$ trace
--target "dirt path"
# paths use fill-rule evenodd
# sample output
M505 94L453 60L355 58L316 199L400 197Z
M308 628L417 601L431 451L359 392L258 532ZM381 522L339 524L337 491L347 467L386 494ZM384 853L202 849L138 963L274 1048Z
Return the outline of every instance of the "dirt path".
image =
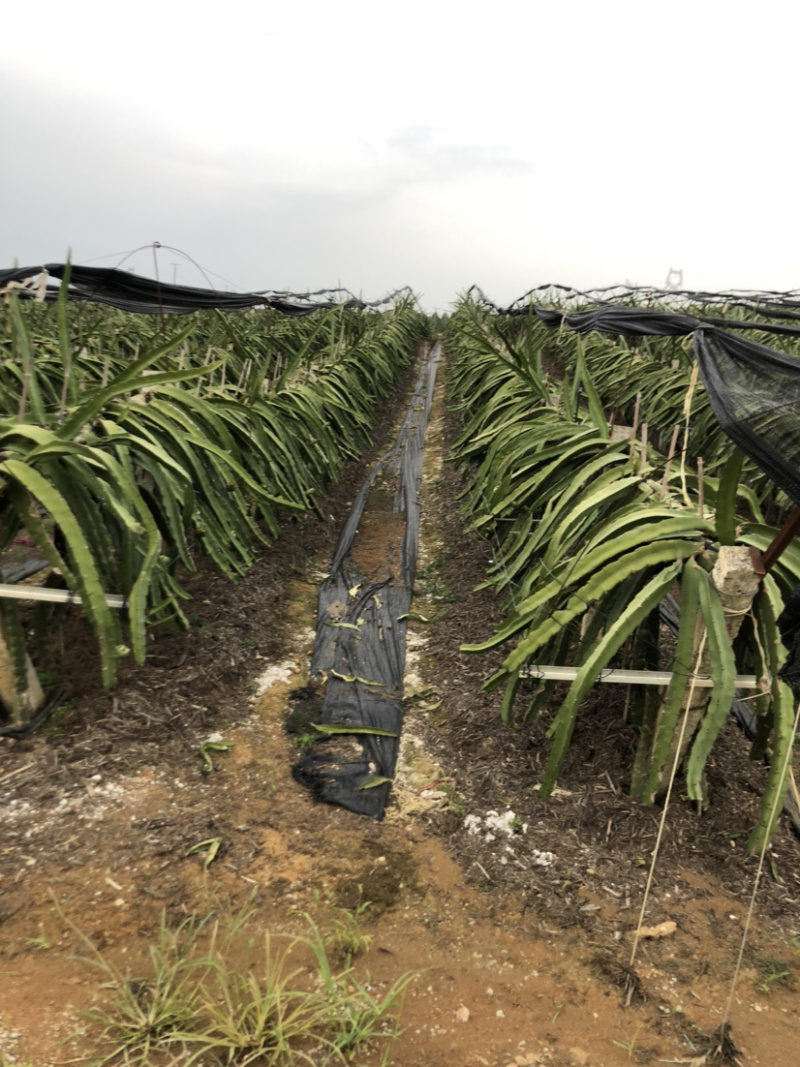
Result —
M633 1062L692 1062L721 1021L741 936L751 864L742 858L737 819L697 827L690 812L676 810L676 841L658 877L647 923L675 922L673 934L641 943L631 1006L625 1008L631 935L638 913L655 817L626 803L617 766L604 748L564 772L562 792L549 808L536 807L530 788L538 761L529 741L500 728L496 710L475 683L487 665L465 662L456 649L470 627L490 631L492 598L471 592L492 546L460 538L453 470L444 464L447 427L444 380L440 375L432 413L420 499L423 519L415 610L430 621L409 626L404 735L392 801L381 824L314 801L290 776L298 753L284 727L289 692L306 681L319 575L326 572L338 521L361 478L354 469L331 505L334 519L314 547L297 536L249 591L240 587L236 631L223 630L222 615L234 609L229 588L212 582L197 605L201 644L176 652L134 700L124 688L108 716L86 728L0 748L0 1063L43 1065L82 1062L97 1048L99 1029L79 1013L107 1000L103 974L74 957L88 954L77 928L111 961L133 977L141 973L162 917L175 926L192 913L230 915L250 901L258 930L301 931L305 912L326 928L369 901L358 922L370 945L357 961L358 972L378 992L409 971L419 976L409 985L392 1062L399 1067L624 1065ZM732 1009L733 1036L747 1064L794 1064L800 1028L794 982L800 970L797 888L800 864L790 839L779 837L772 857L777 878L765 885ZM215 768L208 774L197 748L210 737L233 747L206 751ZM378 1064L381 1052L362 1047L353 1063ZM194 725L174 722L182 707L199 709ZM204 870L209 851L189 851L214 840L219 851ZM147 734L148 712L159 728Z

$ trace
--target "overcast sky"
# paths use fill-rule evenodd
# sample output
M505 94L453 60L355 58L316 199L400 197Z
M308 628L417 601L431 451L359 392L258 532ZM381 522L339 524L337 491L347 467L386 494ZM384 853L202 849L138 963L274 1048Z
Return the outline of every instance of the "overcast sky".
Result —
M128 251L156 241L173 246L238 289L317 288L342 284L371 298L408 283L428 308L445 308L473 282L502 303L551 280L583 287L615 283L664 284L669 268L682 269L689 288L800 288L797 48L800 6L789 2L723 0L522 2L458 0L252 2L37 0L3 6L0 40L0 267L62 261L70 247L76 262L116 267ZM186 258L162 248L157 257L161 277L192 285L207 284ZM123 264L153 276L150 250Z

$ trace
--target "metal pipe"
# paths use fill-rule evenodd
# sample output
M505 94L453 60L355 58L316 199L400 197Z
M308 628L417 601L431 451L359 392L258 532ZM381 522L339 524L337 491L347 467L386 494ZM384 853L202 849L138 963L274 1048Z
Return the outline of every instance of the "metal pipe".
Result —
M67 590L52 589L39 586L15 584L0 584L0 599L11 599L33 601L41 601L57 603L82 604L82 599L80 594ZM108 607L122 609L127 606L128 598L122 595L112 594L104 594L104 599Z
M601 672L596 681L610 683L668 686L674 676L672 672L646 671L608 668ZM580 668L575 667L551 665L531 665L520 670L520 677L560 681L573 681L578 675ZM754 676L736 676L735 681L736 688L747 689L759 689L759 680ZM698 675L695 679L695 687L713 687L713 679L707 675Z

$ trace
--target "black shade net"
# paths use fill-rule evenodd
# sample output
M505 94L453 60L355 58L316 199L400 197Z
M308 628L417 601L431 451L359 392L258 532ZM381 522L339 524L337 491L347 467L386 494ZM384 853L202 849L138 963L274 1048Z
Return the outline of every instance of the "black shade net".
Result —
M246 293L221 292L217 290L168 284L115 269L61 264L48 264L43 266L0 270L0 292L10 286L24 297L37 298L36 289L26 284L45 273L51 277L61 280L68 276L68 296L71 301L98 303L135 313L152 314L189 314L196 311L212 309L235 311L258 307L267 307L289 316L299 316L339 306L355 309L377 308L390 303L400 296L412 294L407 286L378 300L366 302L343 289L331 289L305 293L293 293L270 290ZM49 302L58 298L61 286L45 284L39 297Z
M357 493L339 539L329 575L323 583L319 594L316 635L311 668L312 686L293 695L299 704L308 704L310 729L316 722L342 733L319 740L294 768L295 777L310 788L317 798L378 819L383 815L396 765L403 717L402 699L406 649L406 618L411 603L419 540L419 491L424 455L424 442L441 352L438 344L427 355L394 447L377 463ZM378 494L392 494L390 513L401 521L386 519L391 533L396 530L397 544L385 538L383 558L365 566L363 549L359 553L359 528L365 521L365 507ZM325 687L321 709L315 685ZM358 732L378 729L382 734Z
M785 603L784 609L777 621L782 643L788 652L787 659L780 673L783 680L792 690L796 699L800 699L800 587L797 587Z
M800 360L762 344L730 333L729 328L747 328L800 335L800 329L771 324L706 319L678 311L625 306L607 303L587 311L562 311L529 303L525 308L496 309L499 314L532 314L548 328L566 327L583 335L595 331L614 336L684 336L693 334L694 352L710 404L722 430L800 506ZM495 307L480 294L480 300L488 306ZM727 329L721 330L716 323L723 323Z
M629 285L616 285L583 290L557 283L545 283L529 290L504 308L492 302L475 284L468 291L477 301L497 312L506 315L522 315L527 313L535 295L539 294L566 303L616 304L620 302L643 301L648 304L657 301L668 304L721 305L725 311L735 308L757 310L770 317L797 317L790 309L800 309L800 290L756 290L702 291L674 288L663 288Z

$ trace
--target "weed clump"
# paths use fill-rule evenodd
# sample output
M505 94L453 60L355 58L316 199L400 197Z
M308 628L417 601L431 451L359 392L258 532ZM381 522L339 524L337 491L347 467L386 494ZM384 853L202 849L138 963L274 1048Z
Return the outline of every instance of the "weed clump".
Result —
M191 916L170 930L163 915L157 939L150 948L148 974L135 977L125 974L78 931L91 954L83 959L102 973L109 996L102 1006L86 1014L102 1028L105 1048L88 1063L95 1067L120 1063L145 1067L164 1055L172 1063L193 1064L209 1057L215 1064L287 1065L304 1062L318 1067L347 1062L358 1048L384 1046L382 1062L387 1063L393 1040L399 1032L397 1014L413 974L405 974L379 995L356 975L350 960L369 946L369 939L357 929L357 916L345 927L340 919L327 934L307 915L308 933L296 936L264 934L258 938L248 936L247 926L252 913L246 910L232 917Z

